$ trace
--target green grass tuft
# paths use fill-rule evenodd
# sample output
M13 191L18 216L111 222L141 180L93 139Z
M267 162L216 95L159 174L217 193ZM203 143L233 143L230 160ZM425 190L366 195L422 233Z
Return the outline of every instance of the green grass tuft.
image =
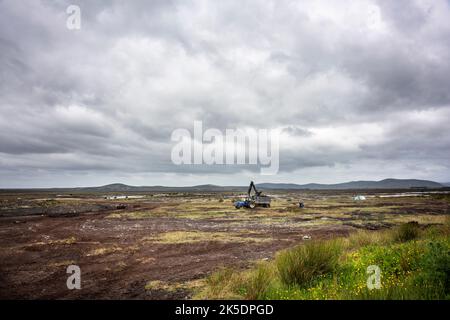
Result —
M399 242L405 242L417 239L419 237L420 233L420 228L418 223L416 222L409 222L399 226L396 232L395 236L395 240Z
M259 299L265 299L272 283L276 272L270 264L266 263L260 263L253 272L251 272L247 280L242 289L243 292L246 299L254 300Z
M313 278L328 273L333 272L337 265L338 258L342 247L338 241L325 241L321 242L309 242L304 245L301 245L289 250L280 253L276 260L277 267L281 281L286 285L296 285L304 287L309 285Z

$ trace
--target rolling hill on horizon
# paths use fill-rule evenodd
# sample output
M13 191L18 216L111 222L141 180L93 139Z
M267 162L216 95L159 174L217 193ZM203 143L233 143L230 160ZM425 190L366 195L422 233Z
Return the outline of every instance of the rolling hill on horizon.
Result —
M270 189L274 188L279 189L313 189L311 190L336 189L392 189L415 188L441 188L445 186L441 184L430 180L406 179L394 179L390 178L378 181L352 181L343 183L331 184L322 184L312 183L300 185L296 184L279 184L265 183L257 185L261 188L266 189Z
M305 184L283 183L256 183L257 188L268 190L324 190L369 189L398 189L421 188L436 189L446 187L447 185L428 180L408 179L393 179L391 178L378 181L352 181L343 183L331 184L325 184L311 183ZM206 191L216 192L221 191L241 191L246 190L249 186L222 186L210 184L191 186L175 187L155 185L156 186L132 186L121 183L108 184L108 185L92 187L60 188L32 188L32 190L66 191L97 192L159 192Z

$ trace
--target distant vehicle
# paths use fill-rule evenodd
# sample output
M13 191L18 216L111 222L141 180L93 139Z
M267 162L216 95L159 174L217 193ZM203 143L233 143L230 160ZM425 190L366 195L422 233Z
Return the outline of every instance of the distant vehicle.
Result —
M362 195L357 195L353 197L353 200L356 201L361 201L366 200L366 197Z
M239 209L243 207L252 209L256 207L257 206L266 207L270 207L271 199L269 196L263 195L261 191L257 191L256 187L253 181L251 181L247 194L247 196L245 200L235 202L234 205L236 209ZM254 190L254 194L252 194L252 190Z

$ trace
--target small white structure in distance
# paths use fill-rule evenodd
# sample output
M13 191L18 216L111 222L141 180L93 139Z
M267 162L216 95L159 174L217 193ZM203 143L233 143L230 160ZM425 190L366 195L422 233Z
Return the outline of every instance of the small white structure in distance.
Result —
M366 197L362 195L357 195L353 197L353 200L356 201L361 201L366 200Z

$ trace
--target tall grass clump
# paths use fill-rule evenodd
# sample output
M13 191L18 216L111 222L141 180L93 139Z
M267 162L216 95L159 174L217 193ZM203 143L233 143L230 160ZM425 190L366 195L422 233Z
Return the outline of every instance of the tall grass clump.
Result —
M247 299L254 300L259 299L257 300L265 299L267 292L274 280L276 273L274 269L270 264L266 263L260 263L254 271L249 275L248 279L245 284L243 289L245 298Z
M238 298L237 289L244 279L242 274L230 268L222 268L212 274L206 278L207 289L196 298L201 299L233 299Z
M401 242L405 242L417 239L418 238L420 234L420 230L419 225L417 222L409 222L399 226L394 235L396 241Z
M284 284L289 286L293 285L297 285L301 287L307 287L315 277L333 272L337 266L338 260L342 247L340 242L335 240L336 241L328 241L310 242L280 253L277 257L276 264L280 279Z

